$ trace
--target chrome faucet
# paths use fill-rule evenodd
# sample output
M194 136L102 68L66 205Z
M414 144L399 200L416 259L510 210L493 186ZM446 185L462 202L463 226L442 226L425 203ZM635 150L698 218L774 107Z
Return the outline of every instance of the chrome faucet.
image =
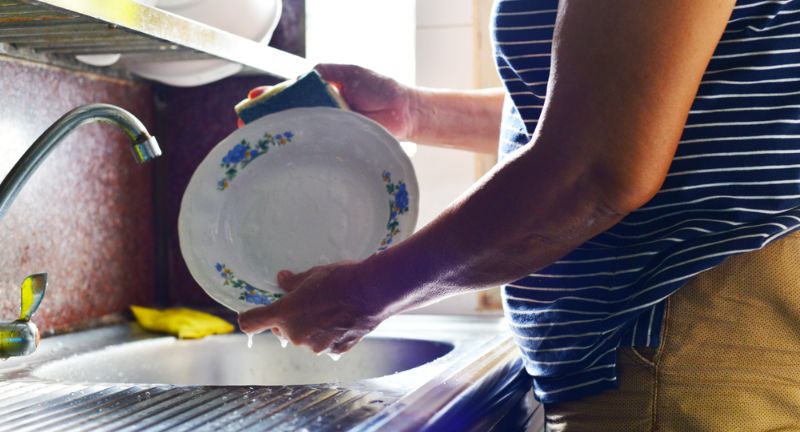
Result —
M116 106L105 104L89 104L72 110L63 116L44 132L25 153L0 184L0 219L4 216L21 189L48 154L71 132L78 127L88 123L99 122L111 124L122 130L131 139L133 156L138 163L144 163L161 155L161 151L155 138L149 134L141 122L129 112ZM42 301L47 283L47 273L40 273L26 277L22 285L22 304L20 317L16 321L0 324L0 358L4 358L31 354L39 343L39 331L31 319Z

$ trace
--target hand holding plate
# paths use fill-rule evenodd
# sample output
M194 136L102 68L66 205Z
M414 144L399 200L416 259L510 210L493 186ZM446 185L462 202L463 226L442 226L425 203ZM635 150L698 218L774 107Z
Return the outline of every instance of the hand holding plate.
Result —
M363 286L358 275L362 268L364 262L341 262L317 267L304 272L295 274L287 271L278 272L278 283L287 293L282 299L270 305L249 310L240 315L239 322L241 329L247 333L257 333L268 329L277 328L282 336L289 339L293 344L309 346L316 353L328 351L335 353L343 353L350 349L383 320L381 312L384 308L380 305L365 303L363 293L368 287Z

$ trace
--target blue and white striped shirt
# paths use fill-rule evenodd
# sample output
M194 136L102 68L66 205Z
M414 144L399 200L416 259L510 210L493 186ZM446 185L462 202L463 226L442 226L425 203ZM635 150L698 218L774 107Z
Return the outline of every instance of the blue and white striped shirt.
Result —
M621 346L658 347L666 299L692 277L717 265L729 256L759 249L800 227L800 7L800 0L739 0L706 71L692 107L677 152L661 190L650 202L552 265L503 287L505 311L534 381L536 398L546 403L562 402L598 392L616 385L616 349ZM493 29L497 66L508 92L501 134L501 154L506 154L528 143L537 124L546 93L557 0L496 0Z

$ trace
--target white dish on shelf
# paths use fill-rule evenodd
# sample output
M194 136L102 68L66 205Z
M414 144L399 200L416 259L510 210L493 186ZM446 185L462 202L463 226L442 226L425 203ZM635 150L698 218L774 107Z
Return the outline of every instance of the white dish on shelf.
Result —
M282 8L282 0L144 0L151 2L157 8L237 35L261 43L268 43L280 19ZM218 59L186 60L146 62L135 59L124 64L126 68L137 75L171 85L183 87L203 85L235 74L243 68L240 64Z
M115 63L120 59L121 55L119 54L88 54L84 55L76 55L75 58L80 61L89 65L98 66L102 67L109 66Z
M122 56L119 54L86 54L82 55L75 55L76 59L87 64L100 67L104 67L112 65L118 61ZM133 0L138 3L149 6L154 6L158 0ZM173 1L197 1L195 0L172 0ZM171 0L160 0L163 2L167 2Z
M284 293L276 284L276 272L285 269L297 272L318 265L340 261L362 259L405 238L413 232L416 224L419 198L417 182L411 162L394 137L375 122L355 113L334 108L297 108L265 116L234 132L216 146L196 169L182 199L178 228L182 254L194 279L216 301L237 312L273 302Z

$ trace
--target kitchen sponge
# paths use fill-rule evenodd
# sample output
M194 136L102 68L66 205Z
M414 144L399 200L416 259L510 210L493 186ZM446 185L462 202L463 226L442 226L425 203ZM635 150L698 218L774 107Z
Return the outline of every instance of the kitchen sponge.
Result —
M146 330L174 335L181 339L198 339L209 335L231 333L234 329L233 325L222 319L210 314L185 308L177 308L160 310L136 306L130 306L133 314L139 324Z
M324 81L316 71L312 71L295 80L285 81L274 86L264 93L255 98L243 100L235 106L235 110L240 119L246 124L266 115L291 108L308 107L333 107L347 109L347 105L338 93L336 89Z

